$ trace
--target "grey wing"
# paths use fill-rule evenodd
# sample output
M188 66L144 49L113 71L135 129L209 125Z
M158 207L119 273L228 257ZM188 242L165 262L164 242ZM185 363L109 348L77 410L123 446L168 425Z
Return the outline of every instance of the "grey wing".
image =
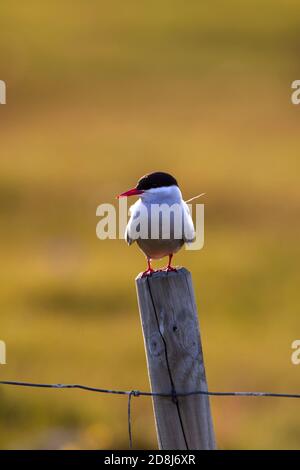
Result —
M127 243L129 246L137 240L132 239L130 236L130 226L129 228L130 220L126 228L125 233L125 239Z
M139 204L139 200L129 208L130 216L130 218L126 227L125 234L125 239L128 245L130 245L136 241L136 238L133 238L132 233L132 226L134 218L134 213Z
M183 226L184 231L183 232L183 239L185 243L192 243L195 239L195 230L193 221L190 212L188 205L183 201L183 220L184 228Z

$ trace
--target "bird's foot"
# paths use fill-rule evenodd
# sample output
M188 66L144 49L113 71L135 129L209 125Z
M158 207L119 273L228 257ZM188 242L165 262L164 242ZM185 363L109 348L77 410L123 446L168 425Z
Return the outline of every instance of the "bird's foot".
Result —
M176 268L171 266L172 258L173 258L173 254L169 254L169 259L167 267L163 269L163 271L168 273L169 272L177 272L177 269Z
M177 272L177 268L173 267L169 265L167 267L162 270L165 272Z
M157 271L151 268L148 268L147 270L142 273L141 277L143 278L149 276L153 275L152 274L156 272Z

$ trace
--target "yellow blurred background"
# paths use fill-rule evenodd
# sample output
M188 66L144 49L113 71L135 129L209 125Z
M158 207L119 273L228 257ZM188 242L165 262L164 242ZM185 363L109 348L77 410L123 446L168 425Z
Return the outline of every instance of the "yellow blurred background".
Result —
M180 251L174 262L191 269L197 298L209 388L214 391L253 390L300 392L300 366L291 365L291 343L300 336L299 305L300 162L299 118L300 108L291 104L291 82L300 78L300 4L298 0L158 1L145 2L113 0L109 2L66 0L20 2L13 0L0 2L0 79L7 83L7 105L0 107L0 220L1 234L0 257L0 338L7 344L7 365L0 366L0 379L43 382L80 383L107 388L149 390L144 350L133 279L146 266L143 256L135 246L128 248L122 240L99 241L96 237L96 207L103 202L115 203L115 195L133 186L140 175L156 170L167 171L175 175L186 199L205 191L205 248L201 251ZM128 448L126 398L63 390L18 389L0 386L0 448ZM296 400L263 398L214 398L211 402L219 449L300 448L299 404ZM155 448L156 442L151 400L143 397L133 399L133 442L135 448Z

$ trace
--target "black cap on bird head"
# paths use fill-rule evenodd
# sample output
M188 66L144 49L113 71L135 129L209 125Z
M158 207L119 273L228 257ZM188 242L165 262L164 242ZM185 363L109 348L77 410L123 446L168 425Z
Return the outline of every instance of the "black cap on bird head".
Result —
M124 192L117 196L117 198L123 197L134 196L139 195L148 190L155 188L160 188L174 186L178 186L176 179L171 175L167 173L161 172L155 172L146 175L139 179L138 183L137 183L136 187Z
M171 175L167 173L163 172L155 172L146 175L139 179L138 183L137 184L136 189L141 190L148 190L148 189L165 187L174 186L178 186L178 184L175 178Z

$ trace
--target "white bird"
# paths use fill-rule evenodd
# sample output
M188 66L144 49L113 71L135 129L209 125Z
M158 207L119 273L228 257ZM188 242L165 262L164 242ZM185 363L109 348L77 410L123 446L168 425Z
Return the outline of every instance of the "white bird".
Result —
M171 266L172 256L186 243L191 243L195 238L195 230L188 206L182 198L182 195L175 178L168 173L160 172L155 172L144 176L138 181L136 187L120 194L117 198L139 195L140 199L130 208L130 219L126 228L125 235L126 240L129 246L135 241L146 256L148 265L147 269L143 274L143 276L151 275L155 271L151 265L151 259L160 259L166 256L170 257L165 271L176 271L176 268Z

